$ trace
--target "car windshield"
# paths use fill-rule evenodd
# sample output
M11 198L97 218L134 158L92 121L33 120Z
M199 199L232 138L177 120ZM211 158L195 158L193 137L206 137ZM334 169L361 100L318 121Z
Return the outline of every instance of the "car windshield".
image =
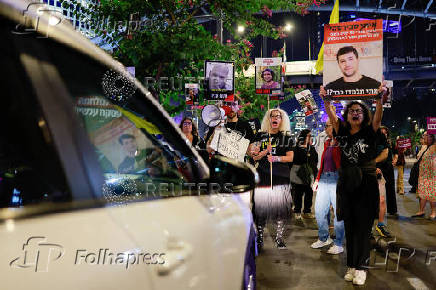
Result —
M74 108L86 132L93 147L106 182L102 191L105 198L112 202L123 202L131 199L171 197L187 194L182 189L184 184L191 182L195 179L195 172L192 165L195 159L185 142L175 130L170 121L135 85L132 79L121 75L121 74L75 52L53 43L49 48L50 57L57 68L73 100Z

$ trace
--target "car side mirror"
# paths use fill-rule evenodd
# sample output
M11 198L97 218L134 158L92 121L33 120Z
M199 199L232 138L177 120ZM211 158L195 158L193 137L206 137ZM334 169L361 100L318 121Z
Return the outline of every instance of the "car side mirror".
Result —
M233 193L240 193L255 189L254 188L259 181L259 177L254 167L248 164L236 161L232 159L219 155L215 155L210 162L210 183L215 183Z

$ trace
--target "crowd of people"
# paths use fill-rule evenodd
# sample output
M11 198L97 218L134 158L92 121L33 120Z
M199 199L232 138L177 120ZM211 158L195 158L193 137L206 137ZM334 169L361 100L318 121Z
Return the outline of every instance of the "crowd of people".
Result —
M318 227L318 240L311 243L311 248L317 249L329 246L327 253L335 255L343 253L345 244L348 266L344 279L358 285L364 285L370 253L370 241L373 231L374 220L378 220L374 229L382 237L391 238L387 225L387 215L398 216L396 196L405 194L403 176L405 162L404 149L393 146L388 128L381 125L383 108L381 98L386 88L381 84L374 115L362 101L351 101L346 105L343 115L343 122L339 119L334 108L323 87L319 90L329 118L325 125L325 129L314 144L311 129L301 130L295 143L290 133L289 115L279 107L267 110L256 135L246 120L240 119L235 109L228 113L224 127L238 132L250 141L246 154L246 161L251 163L259 173L260 181L253 193L253 215L257 230L257 245L262 250L264 239L264 229L267 223L273 224L275 229L275 242L278 249L286 249L285 236L286 223L290 220L292 210L296 219L316 219ZM436 150L434 136L425 132L421 141L423 146L419 152L415 171L417 178L409 180L419 199L419 211L411 218L424 217L426 204L430 202L431 210L430 219L436 220ZM184 118L179 127L197 150L208 152L206 158L218 153L209 147L215 128L209 128L204 141L198 135L195 125L190 118ZM334 240L330 235L331 217L333 216ZM394 167L397 167L398 177L395 185ZM312 201L316 192L314 210L312 214Z

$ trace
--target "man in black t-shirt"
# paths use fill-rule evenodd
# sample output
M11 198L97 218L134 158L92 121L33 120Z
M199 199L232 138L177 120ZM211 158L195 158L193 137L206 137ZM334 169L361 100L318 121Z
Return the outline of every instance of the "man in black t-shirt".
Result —
M344 76L332 82L328 83L325 87L328 96L341 95L356 95L356 97L370 94L377 95L377 90L380 86L380 82L372 78L362 75L359 70L359 59L357 50L352 46L346 46L339 49L336 56L339 68Z
M254 136L253 131L250 125L247 121L239 119L237 112L232 109L227 115L227 121L225 125L226 128L239 132L244 138L249 140L251 144L253 140Z

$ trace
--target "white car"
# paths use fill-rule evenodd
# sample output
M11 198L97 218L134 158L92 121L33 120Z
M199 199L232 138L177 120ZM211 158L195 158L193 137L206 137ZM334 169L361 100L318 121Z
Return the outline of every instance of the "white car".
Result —
M15 0L0 0L1 67L0 162L0 263L1 289L228 289L254 289L254 235L251 213L237 193L251 190L255 187L256 174L252 167L221 157L213 159L209 168L190 145L153 96L117 62L77 32L54 11L38 3Z

